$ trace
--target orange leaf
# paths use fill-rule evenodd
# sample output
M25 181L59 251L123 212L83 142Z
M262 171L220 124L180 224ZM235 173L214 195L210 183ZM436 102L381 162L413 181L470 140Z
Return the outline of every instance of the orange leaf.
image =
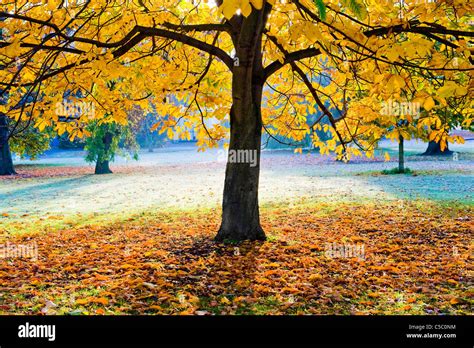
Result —
M460 303L461 301L460 299L456 298L452 298L449 302L451 303L449 304L455 305Z

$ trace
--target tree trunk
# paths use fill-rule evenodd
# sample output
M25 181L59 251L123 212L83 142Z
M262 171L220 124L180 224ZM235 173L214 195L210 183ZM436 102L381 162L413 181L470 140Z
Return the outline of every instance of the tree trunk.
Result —
M441 147L439 142L431 141L430 140L427 150L421 155L432 156L451 155L452 155L453 152L449 150L448 145L449 144L446 144L446 148L442 152Z
M109 160L108 158L110 147L112 143L113 138L113 134L111 132L107 131L104 136L103 138L104 146L104 153L101 155L99 155L96 164L95 170L95 174L111 174L112 172L109 165Z
M96 161L95 174L101 175L99 174L112 174L112 172L109 165L109 161L107 160L103 160L105 161Z
M12 175L16 174L14 169L12 157L8 141L8 128L7 119L5 115L0 113L0 175Z
M404 139L400 134L399 139L399 157L398 170L400 173L404 173L405 172L404 159Z
M265 235L260 225L258 195L260 164L261 125L259 119L259 111L254 108L253 112L247 115L241 120L237 122L238 117L234 109L231 110L231 135L229 147L229 155L226 169L224 193L223 199L222 224L216 237L216 241L265 240ZM241 154L248 158L253 157L257 159L254 167L252 163L231 163L231 156L237 158L236 154L239 154L239 150L244 150Z
M261 109L263 86L265 82L265 75L263 67L262 42L263 33L268 15L272 6L266 3L262 11L252 11L248 17L237 16L233 18L231 36L235 50L234 65L232 69L232 105L230 113L230 135L229 152L226 170L222 210L222 222L218 233L215 239L221 241L265 240L266 236L260 224L258 196L262 129L262 120ZM239 153L244 155L242 159Z
M154 151L154 143L152 139L151 140L151 136L150 139L148 141L148 151L149 153L153 153Z
M260 224L258 197L262 127L261 112L262 93L263 89L261 62L257 56L252 66L246 65L250 57L240 54L240 66L234 68L232 86L233 104L230 113L230 135L229 152L226 170L222 212L222 222L215 240L220 241L266 240L265 234Z
M145 129L146 135L146 140L148 147L148 152L152 153L154 150L154 146L153 135L149 129L147 129L146 131Z

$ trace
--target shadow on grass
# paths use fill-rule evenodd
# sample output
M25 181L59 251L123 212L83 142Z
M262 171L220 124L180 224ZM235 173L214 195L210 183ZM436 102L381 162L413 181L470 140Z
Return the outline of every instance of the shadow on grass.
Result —
M95 184L92 180L98 177L91 174L78 177L63 179L55 179L46 183L37 184L17 189L13 185L11 190L6 193L0 194L0 202L6 202L8 207L8 199L17 198L23 198L26 196L41 196L50 197L59 192L64 193L70 190L76 190L82 187ZM111 176L100 176L100 181L108 181L114 178Z

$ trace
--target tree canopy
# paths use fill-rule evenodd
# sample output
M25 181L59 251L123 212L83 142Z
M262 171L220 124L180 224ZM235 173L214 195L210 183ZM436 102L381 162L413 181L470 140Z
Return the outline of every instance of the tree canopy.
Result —
M128 112L135 104L148 109L150 97L154 100L158 114L163 116L155 126L171 135L175 132L187 138L188 127L197 127L200 144L211 146L227 135L223 125L232 102L230 72L239 64L247 64L238 55L246 35L256 36L255 27L247 32L242 29L251 23L252 14L265 17L260 48L265 68L263 76L267 85L262 106L263 127L272 135L281 135L300 141L316 124L306 124L306 115L320 108L333 126L328 129L333 137L324 143L315 137L314 142L324 151L357 153L361 150L371 151L374 143L385 131L384 125L396 116L380 114L381 101L419 102L423 107L423 118L418 127L434 125L439 139L446 140L445 123L436 110L450 108L465 116L463 123L468 126L472 121L472 102L468 96L472 75L469 12L473 10L466 1L305 1L245 1L228 0L216 3L208 1L54 1L13 1L2 4L2 28L5 32L0 57L5 69L0 70L0 80L10 99L3 111L15 119L33 117L38 128L54 125L80 137L90 116L64 123L55 111L55 103L62 103L66 91L81 91L96 107L96 119L111 114L115 122L125 124ZM15 108L26 94L34 95L33 101L23 108ZM205 121L210 118L222 121L207 127ZM174 127L179 119L185 120L183 129ZM355 138L359 148L345 146ZM107 87L111 80L117 84L113 91Z

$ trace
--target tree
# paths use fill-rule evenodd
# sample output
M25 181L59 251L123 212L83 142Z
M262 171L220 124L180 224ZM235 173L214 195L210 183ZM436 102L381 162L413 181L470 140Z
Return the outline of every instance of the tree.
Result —
M17 126L18 132L14 132L9 128L8 119L5 115L0 115L0 175L11 175L16 174L13 163L12 156L12 152L23 158L35 159L41 154L50 148L50 143L52 134L48 131L41 132L25 123L21 121Z
M40 132L36 129L32 127L25 127L25 129L20 133L11 137L10 142L11 152L12 152L20 156L20 158L28 158L32 160L36 159L39 155L43 153L49 149L51 140L54 135L49 129L42 132Z
M8 140L9 136L8 125L8 120L6 116L2 113L0 113L0 175L11 175L16 174L13 164L12 155L10 149Z
M447 142L440 141L440 134L443 135L443 130L447 133L452 131L457 128L473 131L474 129L474 125L469 120L465 120L462 114L463 107L469 109L469 105L467 105L458 99L452 96L449 104L455 107L448 108L446 107L438 109L436 113L439 118L439 122L432 126L427 137L428 142L428 146L426 150L422 155L433 156L448 155L452 155L453 151L449 150L449 143ZM460 137L451 137L455 140L462 143L465 141Z
M137 120L136 133L136 139L139 146L143 148L147 148L150 153L153 152L155 147L161 147L165 141L166 135L163 134L159 135L157 131L153 131L152 128L156 121L156 115L152 113L145 114L141 109L136 108L130 112L134 115Z
M0 111L0 175L11 175L16 174L14 169L12 157L8 141L10 136L9 132L8 123L9 119L7 117L4 113ZM0 97L0 105L6 105L7 95L2 93ZM4 41L3 40L3 29L0 28L0 40ZM3 67L3 63L0 67L1 70Z
M449 147L446 143L446 147L442 150L441 147L441 143L440 143L433 140L429 141L428 146L426 150L422 155L431 156L448 155L452 155L452 151L448 149L450 148Z
M474 36L469 29L469 5L461 1L431 2L408 1L398 2L374 0L308 1L219 0L215 3L153 0L136 2L120 1L65 1L53 0L46 3L6 4L0 18L4 18L8 36L2 46L1 57L10 68L0 79L10 94L11 104L15 104L22 89L40 90L45 96L34 109L44 111L36 114L37 126L54 124L54 116L47 112L66 88L80 88L86 97L93 100L120 124L126 123L128 110L137 102L147 109L149 97L167 102L155 105L159 115L166 115L154 127L168 134L185 133L190 126L196 127L200 146L214 146L226 136L225 123L230 123L229 157L226 169L221 225L216 240L264 239L265 235L260 225L258 197L262 127L272 124L271 132L298 141L303 139L313 125L307 125L305 116L319 109L330 124L331 138L323 142L315 136L312 141L323 152L335 151L341 159L364 153L371 157L376 143L384 131L378 124L387 117L378 110L367 111L367 106L388 99L401 100L404 91L412 91L416 97L431 102L446 103L446 96L437 96L437 90L449 84L448 92L469 99L472 64L467 38ZM251 152L257 156L257 165L232 161L231 151ZM118 79L113 91L108 91L107 82ZM186 128L175 128L181 118L186 118ZM4 111L14 118L15 110L10 108ZM472 113L464 112L465 120L472 120ZM319 83L323 77L330 82L323 85ZM427 117L426 124L437 121ZM17 57L21 64L14 68ZM435 42L443 47L434 49ZM218 121L210 125L211 118Z
M110 163L115 159L115 155L119 152L125 155L125 152L120 149L124 148L128 150L134 159L138 159L138 146L132 133L129 126L122 126L112 123L95 123L91 123L88 127L88 133L90 134L86 139L85 149L87 152L86 161L95 163L95 174L111 174Z

